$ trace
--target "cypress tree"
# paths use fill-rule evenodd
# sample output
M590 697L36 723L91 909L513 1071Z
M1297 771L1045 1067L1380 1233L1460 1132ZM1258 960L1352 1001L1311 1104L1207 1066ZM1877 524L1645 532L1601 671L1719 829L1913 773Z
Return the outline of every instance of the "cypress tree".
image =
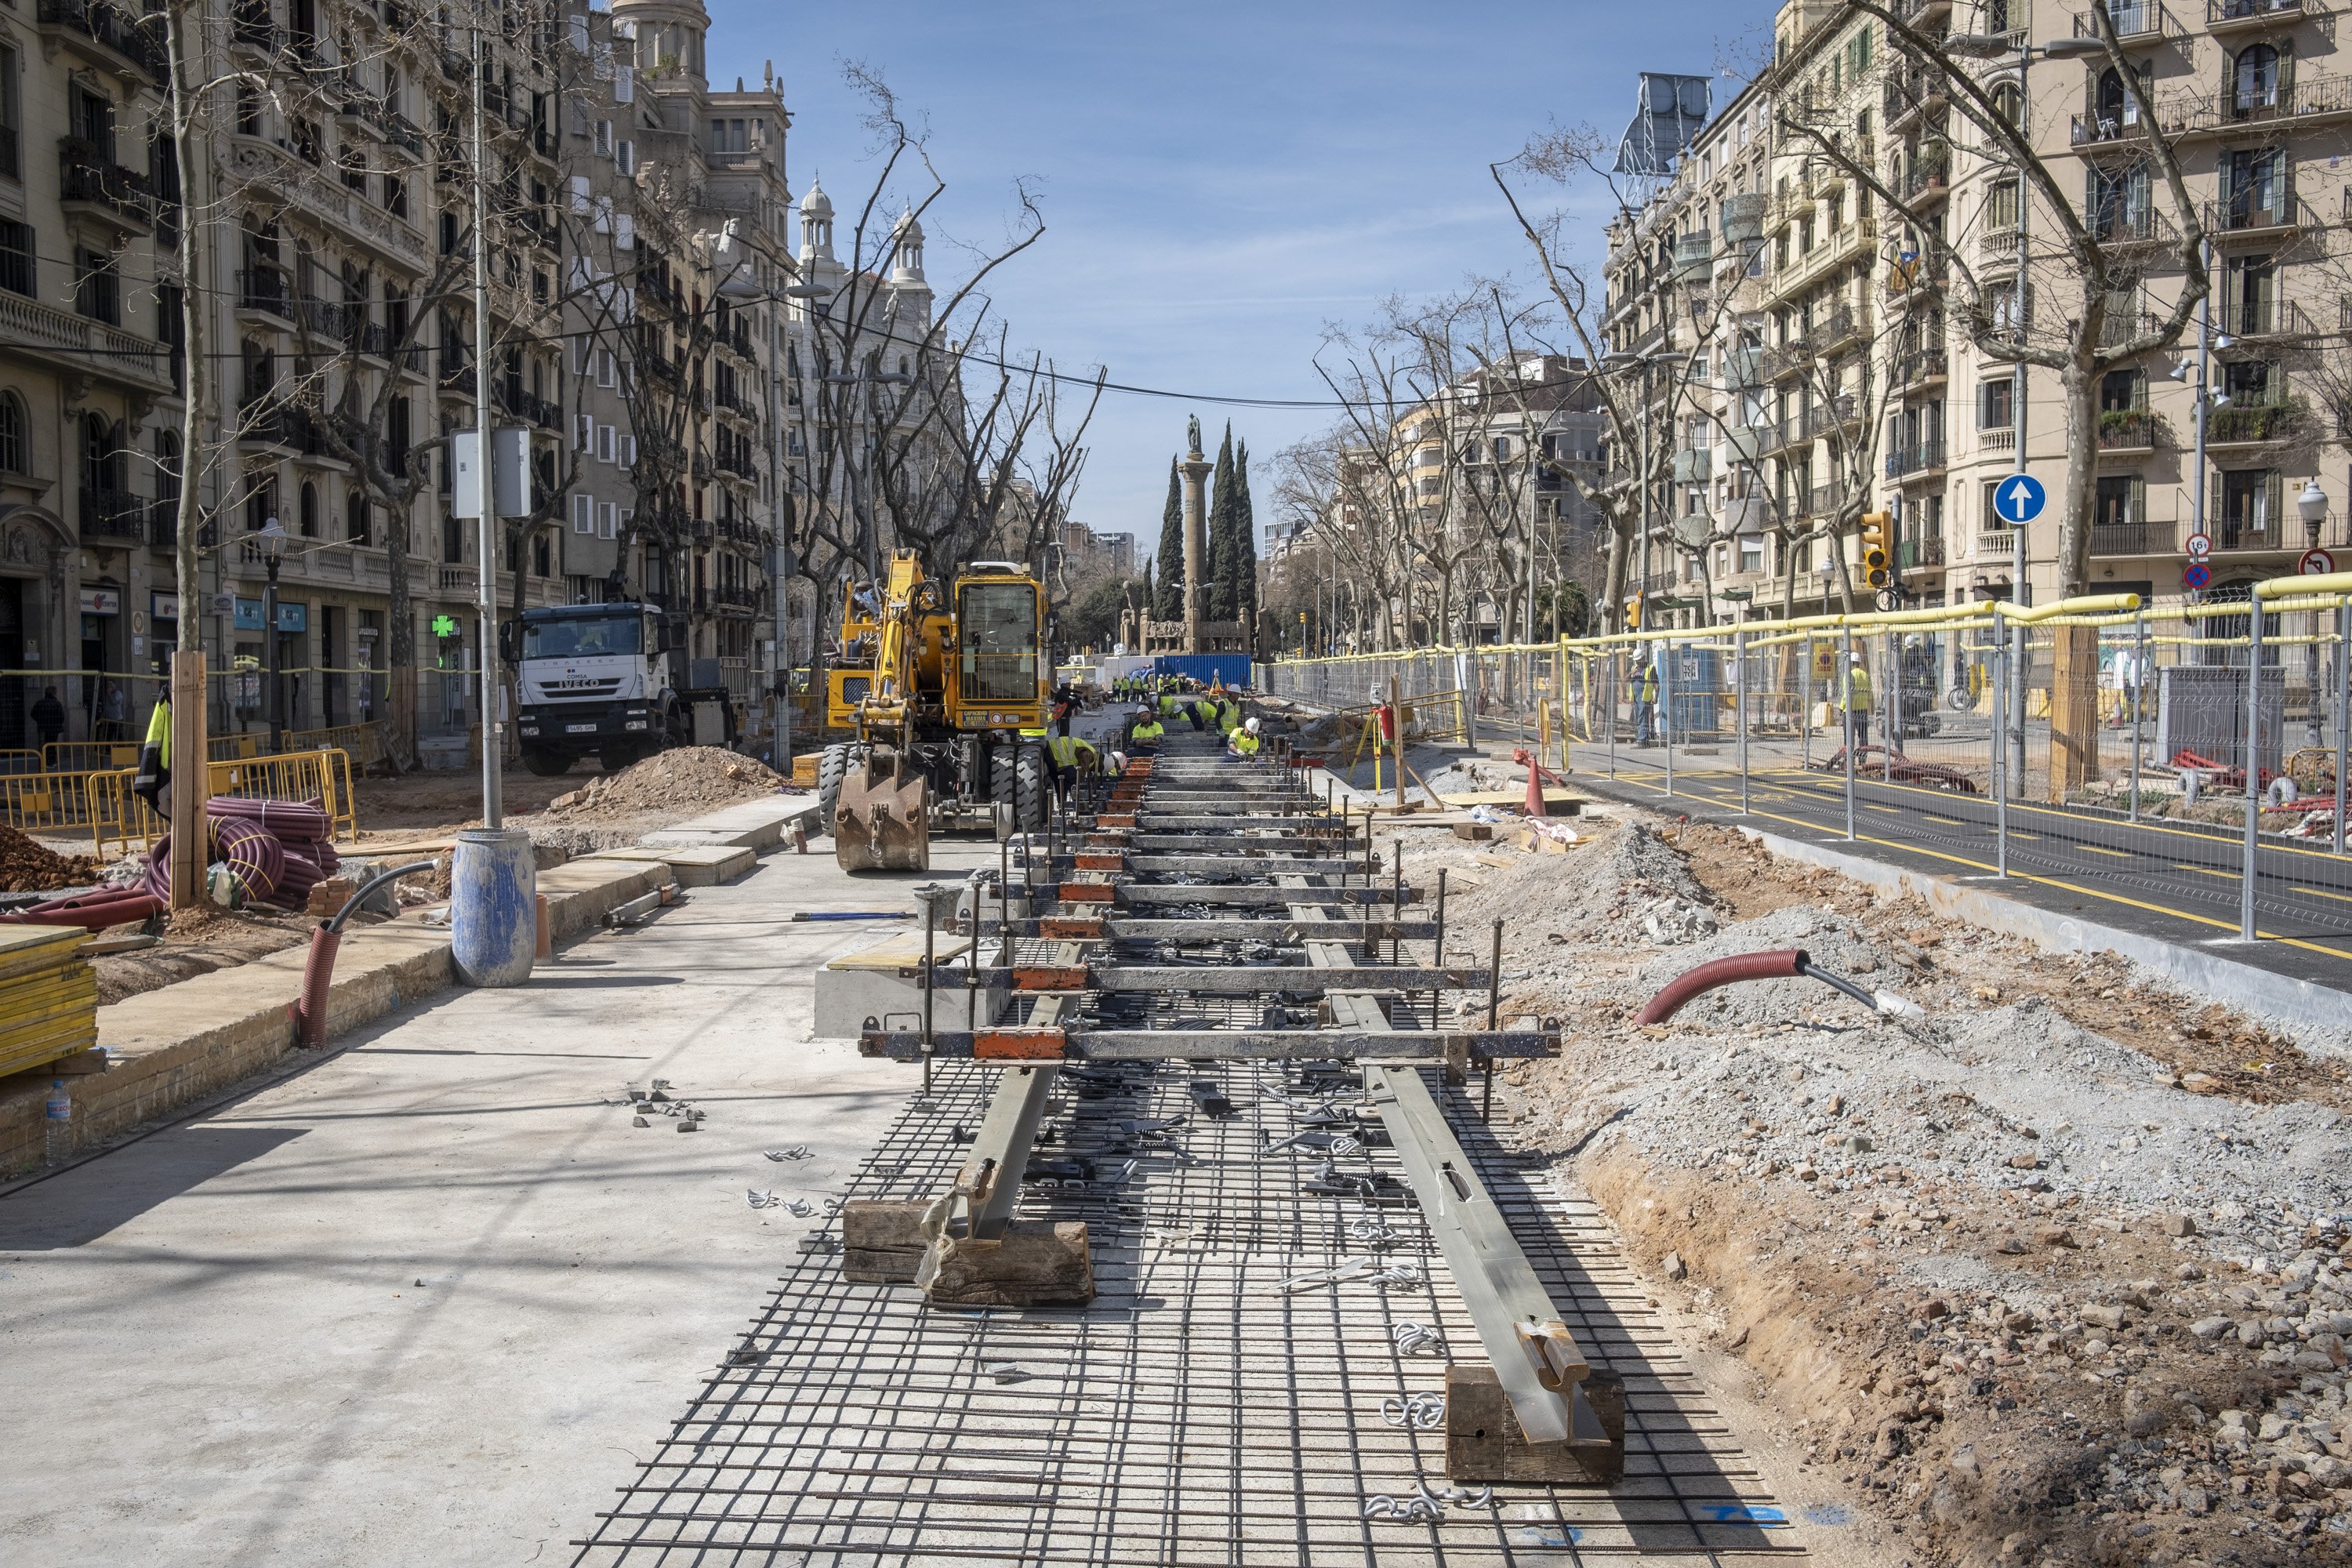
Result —
M1236 619L1255 607L1256 537L1248 471L1248 453L1245 439L1238 447L1234 466L1234 545L1229 591Z
M1183 591L1183 535L1181 488L1177 458L1171 458L1168 491L1157 557L1157 586L1151 604L1151 618L1161 621L1181 621L1184 612Z
M1213 479L1213 493L1207 526L1208 565L1210 577L1205 619L1228 622L1237 617L1232 593L1233 581L1234 489L1234 443L1228 422L1215 461Z

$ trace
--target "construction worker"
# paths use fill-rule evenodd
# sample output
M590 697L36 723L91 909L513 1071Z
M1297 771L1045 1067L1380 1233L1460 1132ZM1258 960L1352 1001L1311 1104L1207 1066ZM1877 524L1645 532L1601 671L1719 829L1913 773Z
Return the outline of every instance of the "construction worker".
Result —
M1873 690L1869 672L1862 653L1857 650L1852 652L1839 695L1839 706L1844 713L1849 731L1849 744L1863 748L1868 747Z
M1127 749L1131 754L1144 756L1155 755L1164 734L1164 726L1159 715L1147 710L1139 710L1137 720L1129 734Z
M1641 680L1637 691L1635 720L1636 733L1634 742L1638 747L1655 744L1657 721L1658 671L1654 658L1643 665Z
M1229 735L1243 724L1240 704L1228 693L1222 698L1218 717L1218 729L1220 732Z
M1259 720L1253 717L1228 736L1228 754L1246 760L1256 756L1260 750Z
M152 710L144 743L141 748L131 790L159 816L169 816L167 794L172 775L172 711L168 685L160 693Z
M1055 797L1066 805L1075 788L1078 772L1078 756L1082 742L1065 732L1052 735L1046 743L1046 752Z

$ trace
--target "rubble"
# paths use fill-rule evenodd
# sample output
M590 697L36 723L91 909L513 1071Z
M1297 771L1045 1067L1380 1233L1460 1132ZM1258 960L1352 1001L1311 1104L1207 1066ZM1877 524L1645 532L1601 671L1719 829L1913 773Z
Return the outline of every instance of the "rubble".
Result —
M88 887L100 881L102 865L95 857L58 855L14 827L0 825L0 892L45 892Z
M2052 955L1759 852L1733 834L1627 815L1563 857L1412 844L1406 867L1416 881L1441 864L1465 881L1447 923L1483 950L1486 921L1506 917L1506 1013L1560 1016L1569 1031L1565 1058L1506 1071L1536 1136L1608 1210L1629 1245L1769 1386L1810 1466L1897 1527L1916 1563L2293 1563L2352 1561L2352 1415L2346 1412L2346 1338L2352 1325L2352 1094L2335 1039L2298 1037L2172 990L2114 956ZM1665 1025L1637 1030L1631 1017L1664 981L1716 956L1784 947L1928 1010L1906 1028L1809 978L1747 984L1696 998Z
M760 762L720 748L698 745L659 752L616 773L594 775L580 788L554 797L546 809L547 816L578 820L617 820L657 813L678 817L778 792L787 782Z

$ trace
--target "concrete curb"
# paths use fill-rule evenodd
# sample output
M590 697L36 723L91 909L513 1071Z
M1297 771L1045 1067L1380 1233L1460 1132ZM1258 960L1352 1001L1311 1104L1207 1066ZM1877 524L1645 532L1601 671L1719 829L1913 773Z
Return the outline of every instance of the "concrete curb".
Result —
M73 1105L73 1149L85 1150L277 1064L296 1047L291 1008L299 994L308 944L152 991L98 1010L99 1039L113 1058L109 1071L65 1079ZM341 949L330 994L327 1035L331 1039L454 985L449 931L412 915L350 932ZM659 856L645 851L643 858L584 858L538 872L538 889L547 897L551 938L558 945L597 929L607 912L625 901L681 879ZM46 1161L47 1080L27 1075L28 1084L0 1099L0 1180L35 1169ZM764 849L784 844L794 818L814 815L814 801L780 798L751 802L677 826L673 833L756 839Z
M1985 929L2021 937L2053 952L2115 952L2200 996L2267 1018L2280 1025L2315 1031L2310 1041L2297 1040L2317 1055L2336 1056L2352 999L2337 990L2240 963L2202 949L2052 912L1937 875L1906 869L1864 857L1734 824L1777 856L1821 866L1887 894L1916 896L1937 913L1952 914Z

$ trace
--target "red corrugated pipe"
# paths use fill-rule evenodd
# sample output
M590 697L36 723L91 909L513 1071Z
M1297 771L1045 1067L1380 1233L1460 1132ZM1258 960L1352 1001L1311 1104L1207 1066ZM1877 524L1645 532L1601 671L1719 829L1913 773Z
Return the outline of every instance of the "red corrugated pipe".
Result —
M1684 1005L1708 991L1741 982L1795 977L1813 978L1886 1016L1922 1016L1917 1005L1892 993L1877 992L1811 963L1804 950L1779 950L1727 957L1706 963L1676 977L1653 997L1635 1020L1641 1026L1666 1023Z
M343 924L377 889L407 875L433 869L436 862L428 859L376 875L357 889L340 910L315 930L306 963L301 992L294 1009L299 1047L317 1049L324 1044L327 1007L333 965Z

